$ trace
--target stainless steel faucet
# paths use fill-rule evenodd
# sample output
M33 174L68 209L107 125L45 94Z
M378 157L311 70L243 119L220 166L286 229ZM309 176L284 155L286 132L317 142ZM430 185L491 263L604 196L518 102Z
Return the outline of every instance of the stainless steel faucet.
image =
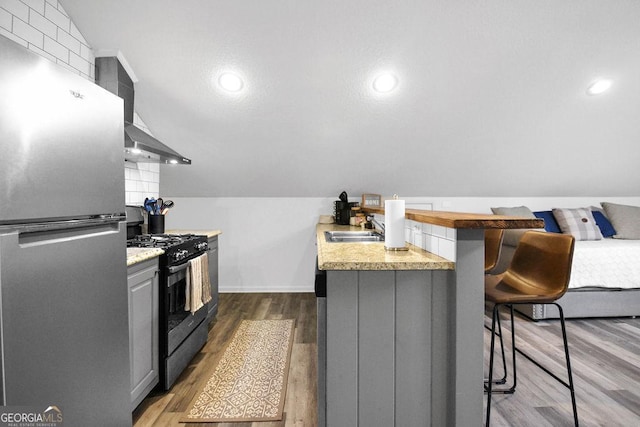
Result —
M380 223L380 222L376 220L374 216L370 216L369 219L374 225L375 226L380 229L382 235L383 233L383 236L385 231L385 227L384 223Z

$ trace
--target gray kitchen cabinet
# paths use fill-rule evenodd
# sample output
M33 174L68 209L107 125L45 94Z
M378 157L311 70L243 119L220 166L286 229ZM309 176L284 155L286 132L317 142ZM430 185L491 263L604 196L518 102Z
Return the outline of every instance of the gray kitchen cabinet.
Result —
M218 279L219 274L218 253L218 236L208 237L208 245L209 247L208 252L209 272L211 287L211 294L212 298L208 305L207 322L211 323L216 317L218 309L218 298L219 294Z
M130 352L131 398L131 409L134 410L147 395L159 383L159 296L158 259L154 258L128 267L129 334Z

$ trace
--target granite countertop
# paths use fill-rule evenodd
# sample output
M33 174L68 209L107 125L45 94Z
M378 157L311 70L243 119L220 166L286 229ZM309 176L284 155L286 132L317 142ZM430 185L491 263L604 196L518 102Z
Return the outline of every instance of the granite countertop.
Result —
M181 229L171 229L169 230L165 230L165 234L186 234L205 235L209 238L211 238L222 234L221 230L203 230Z
M324 231L341 230L360 231L362 228L332 224L316 224L318 264L320 270L452 270L456 267L454 262L438 256L413 245L407 243L408 251L387 251L384 247L384 242L351 243L331 243L326 241Z
M127 267L160 256L165 252L161 249L157 248L142 248L130 247L126 249L127 253Z

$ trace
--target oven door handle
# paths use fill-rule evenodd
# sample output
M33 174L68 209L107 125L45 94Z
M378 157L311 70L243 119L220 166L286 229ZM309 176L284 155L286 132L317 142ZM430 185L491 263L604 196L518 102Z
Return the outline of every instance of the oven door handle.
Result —
M170 274L174 274L178 272L182 271L188 268L189 264L188 260L187 262L184 263L178 266L172 266L168 267L168 270Z

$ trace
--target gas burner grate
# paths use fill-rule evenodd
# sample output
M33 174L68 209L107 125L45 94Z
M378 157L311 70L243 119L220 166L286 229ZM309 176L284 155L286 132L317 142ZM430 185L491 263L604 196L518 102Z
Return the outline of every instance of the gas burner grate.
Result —
M127 247L157 248L167 248L172 246L181 244L199 237L193 234L182 234L178 235L166 234L141 234L143 235L138 235L127 241Z

